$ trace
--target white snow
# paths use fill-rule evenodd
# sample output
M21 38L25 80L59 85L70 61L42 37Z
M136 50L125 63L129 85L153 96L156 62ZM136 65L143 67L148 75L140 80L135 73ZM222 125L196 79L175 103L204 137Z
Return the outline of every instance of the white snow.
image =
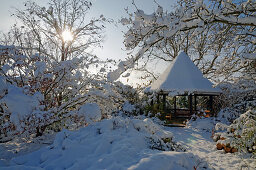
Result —
M212 132L212 130L213 130L215 126L214 122L214 118L197 117L196 117L196 121L191 121L187 122L186 126L188 127L186 128L193 128L197 130L204 130L208 132Z
M98 103L87 103L83 105L82 105L78 112L78 114L84 116L87 123L90 123L95 122L101 120L102 116L100 108L97 104Z
M208 167L204 169L224 170L229 169L235 170L246 169L251 170L256 169L256 163L255 158L250 158L251 155L239 153L225 153L225 151L216 149L216 144L211 137L212 136L212 132L208 130L212 129L212 125L215 123L213 118L205 118L203 119L197 119L196 121L188 123L191 125L184 128L172 127L166 127L165 130L172 131L174 138L174 140L180 143L184 147L186 147L188 153L192 153L200 158L199 162L196 164L200 167L196 169L203 169L206 163ZM198 126L199 124L203 125L202 127ZM207 123L210 126L207 129Z
M153 123L151 119L142 119L114 117L110 119L106 119L76 131L63 130L57 134L53 144L30 153L16 156L12 153L12 158L5 153L9 152L3 148L7 145L0 144L0 165L2 170L11 169L17 169L21 170L30 169L85 169L93 170L102 169L139 169L143 170L168 169L172 170L193 169L214 169L218 170L225 169L256 169L256 164L255 160L238 153L232 154L227 154L222 151L216 149L216 144L211 138L212 133L200 128L193 127L196 123L191 123L190 127L183 128L171 127L165 127L164 129L160 126ZM186 148L186 152L152 150L152 146L158 141L166 137L172 138L182 146ZM198 120L204 124L213 124L213 119L209 118Z
M161 151L151 149L151 146L155 144L161 140L161 138L172 138L172 133L164 130L159 126L155 124L149 119L140 120L138 119L131 119L119 117L117 117L102 121L76 131L70 131L64 130L57 134L53 144L47 147L44 147L37 151L32 152L26 155L15 157L9 162L5 162L5 166L1 169L28 169L32 168L53 169L86 169L90 170L101 169L152 169L190 169L195 165L197 160L195 156L191 153L172 151Z
M172 64L169 65L167 69L163 72L157 80L152 83L152 84L147 90L155 91L159 91L161 90L174 93L174 92L183 93L199 93L214 94L218 94L221 92L220 89L213 88L212 85L213 85L208 79L204 78L202 73L195 65L187 55L186 53L182 52L175 58L175 59Z
M128 102L126 102L123 104L123 108L122 109L124 112L131 113L135 110L135 106Z

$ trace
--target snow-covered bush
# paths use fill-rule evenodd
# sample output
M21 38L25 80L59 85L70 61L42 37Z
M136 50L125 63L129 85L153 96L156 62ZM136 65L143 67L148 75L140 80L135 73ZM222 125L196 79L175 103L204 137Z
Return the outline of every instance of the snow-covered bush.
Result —
M219 119L231 122L249 109L255 107L256 107L256 85L254 80L250 80L242 79L238 81L233 83L223 83L217 86L222 89L223 92L219 98L218 103L214 104L216 105L220 105L222 109L219 113L218 115Z
M255 106L256 102L256 82L253 80L243 79L239 79L241 80L236 81L233 83L223 83L217 86L222 89L223 93L223 95L221 99L222 105L222 107L240 107L238 108L242 110L240 111L245 111L248 107Z
M85 117L85 121L88 123L90 123L101 120L102 116L101 111L99 107L96 103L87 103L83 105L82 105L79 110L78 113L80 115L84 117Z
M0 99L0 139L5 138L4 140L11 138L15 134L19 134L23 133L27 135L31 133L35 133L40 129L37 129L47 123L44 121L49 121L50 117L48 112L44 111L44 105L40 104L43 100L43 96L38 92L37 92L32 95L28 95L24 94L23 89L12 85L6 85L7 89L6 88L6 93L4 97Z
M139 102L137 103L132 104L131 102L127 100L128 101L126 101L121 105L121 109L116 112L116 115L118 115L126 117L128 116L129 117L136 117L142 115L143 115L143 107L140 105L141 101L137 101Z
M26 89L25 94L33 94L36 92L40 92L44 97L44 104L47 110L53 107L59 106L63 108L68 108L73 107L73 103L74 103L81 98L77 95L80 91L82 93L87 86L93 86L90 80L92 78L84 68L87 68L91 65L98 61L92 58L88 62L88 57L82 57L58 62L53 60L48 57L41 56L36 54L29 56L24 55L22 49L12 46L1 46L0 51L0 57L5 56L6 60L3 64L1 68L1 74L5 77L7 81L13 84ZM88 78L84 79L85 75Z
M85 126L92 122L101 120L101 118L105 118L109 116L121 103L121 101L119 105L116 101L120 100L124 100L121 94L117 93L114 89L105 92L93 89L84 95L84 98L86 98L85 104L81 103L76 106L75 108L66 110L66 113L58 113L59 107L53 107L47 110L44 104L44 98L39 91L32 94L26 94L27 89L20 87L15 86L8 83L7 82L6 87L7 87L5 96L0 100L0 141L6 141L13 138L14 135L21 135L26 138L32 134L37 135L41 135L46 130L60 131L64 128L72 130L80 128Z
M8 83L6 84L7 88L6 93L4 97L0 99L0 141L2 142L7 141L19 136L24 137L38 136L42 135L45 130L50 130L59 131L65 127L71 129L76 129L82 127L86 125L86 121L83 122L85 116L78 118L78 115L71 111L67 113L60 116L54 112L54 108L52 109L46 110L43 103L44 99L42 94L40 92L36 92L32 95L30 94L26 94L26 89L12 85Z
M5 126L13 131L17 129L18 121L14 124L13 117L23 112L25 116L15 120L23 121L32 119L35 124L23 123L26 131L31 130L35 131L36 127L40 127L37 134L41 134L46 129L50 129L58 131L64 127L72 129L85 126L92 119L85 115L80 115L86 112L82 105L86 103L97 103L101 110L96 118L105 118L120 107L124 101L136 98L136 90L119 82L108 82L104 77L104 72L90 74L90 68L96 65L100 67L97 58L91 58L88 62L88 57L73 58L69 60L57 62L47 57L37 55L27 56L23 55L23 50L12 46L0 46L0 56L4 56L6 60L1 67L0 74L4 77L1 81L1 95L3 96L8 93L8 97L3 98L1 105L3 114L0 118L2 122L5 122ZM6 103L8 98L12 98L12 102ZM19 93L11 92L15 88ZM35 125L38 124L34 129L32 125ZM11 104L13 106L7 106ZM25 108L31 108L25 110ZM50 125L50 127L45 128Z
M135 106L130 103L128 101L124 103L123 106L122 110L125 112L130 113L134 112L136 110Z
M239 119L238 117L230 126L220 123L216 124L215 129L218 131L222 130L220 131L226 130L223 132L219 132L214 134L214 140L217 141L217 148L220 149L225 149L226 152L234 152L238 150L238 151L249 152L255 154L256 154L256 110L255 108L253 109L248 111L240 115Z

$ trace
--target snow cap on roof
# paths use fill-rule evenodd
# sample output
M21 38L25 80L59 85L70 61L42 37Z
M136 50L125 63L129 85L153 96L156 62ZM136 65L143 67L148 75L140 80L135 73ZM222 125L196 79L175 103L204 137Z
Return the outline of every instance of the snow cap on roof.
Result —
M153 82L151 86L146 89L145 91L163 91L173 95L190 93L199 94L217 94L221 93L221 89L213 88L212 83L206 78L204 78L202 73L192 61L185 52L180 52L180 53L175 59L160 76L157 80Z

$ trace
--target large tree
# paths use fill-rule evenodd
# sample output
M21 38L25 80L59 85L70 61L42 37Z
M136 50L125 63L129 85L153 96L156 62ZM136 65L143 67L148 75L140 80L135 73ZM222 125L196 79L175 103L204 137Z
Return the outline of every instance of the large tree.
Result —
M255 44L256 8L256 1L245 1L215 0L210 1L180 0L174 11L164 11L160 4L154 13L150 14L145 14L143 10L139 9L135 6L137 10L127 18L124 18L120 21L129 28L125 35L124 43L128 51L137 51L133 57L132 55L125 67L126 69L133 68L135 63L146 57L171 61L175 58L180 50L187 52L192 56L195 63L203 72L207 76L216 80L217 77L222 77L222 79L229 79L238 73L255 78L255 56L256 48Z

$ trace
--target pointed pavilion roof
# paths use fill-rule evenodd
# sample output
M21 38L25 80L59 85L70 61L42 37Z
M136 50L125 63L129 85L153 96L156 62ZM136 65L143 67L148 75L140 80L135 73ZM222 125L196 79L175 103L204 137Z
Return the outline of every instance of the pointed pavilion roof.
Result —
M212 83L206 78L204 78L202 73L188 56L185 52L181 52L175 59L160 76L157 80L153 82L151 86L146 89L145 91L160 91L167 92L174 95L181 94L191 93L194 94L202 94L217 95L221 93L221 89L213 88Z

